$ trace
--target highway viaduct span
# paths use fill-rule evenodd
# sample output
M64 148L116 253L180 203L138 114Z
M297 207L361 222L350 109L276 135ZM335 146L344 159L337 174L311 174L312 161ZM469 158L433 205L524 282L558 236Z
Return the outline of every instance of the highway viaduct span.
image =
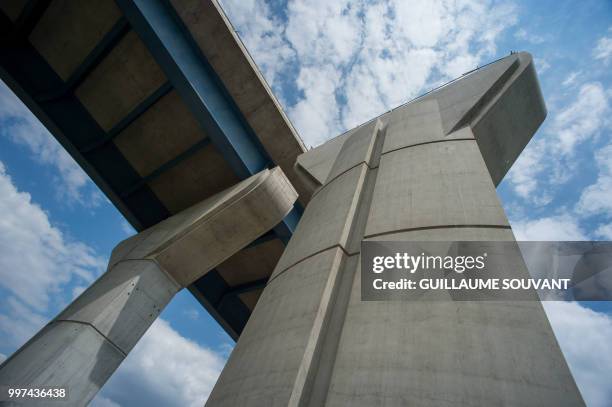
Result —
M216 1L182 0L8 0L1 3L0 76L76 160L139 233L116 246L106 273L0 367L0 385L70 387L69 405L87 405L177 291L187 288L237 343L207 405L302 405L582 405L582 400L540 304L441 303L427 306L407 302L385 303L360 301L358 263L360 240L513 240L512 232L494 189L547 115L530 54L517 53L487 65L306 152L305 147Z

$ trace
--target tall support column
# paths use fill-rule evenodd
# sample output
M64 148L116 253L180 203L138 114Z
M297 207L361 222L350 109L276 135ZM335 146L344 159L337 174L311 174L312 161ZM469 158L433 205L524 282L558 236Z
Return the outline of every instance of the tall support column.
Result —
M457 406L537 406L541 405L572 406L584 404L539 302L362 302L360 284L360 240L514 240L512 232L494 188L546 115L529 54L508 57L453 84L380 117L299 158L297 165L319 185L208 400L207 406L378 406Z
M37 388L48 386L68 388L68 405L75 406L86 405L120 364L175 294L279 223L293 207L297 194L280 168L263 171L232 187L120 243L113 251L107 271L71 304L19 350L0 366L0 384L24 388Z

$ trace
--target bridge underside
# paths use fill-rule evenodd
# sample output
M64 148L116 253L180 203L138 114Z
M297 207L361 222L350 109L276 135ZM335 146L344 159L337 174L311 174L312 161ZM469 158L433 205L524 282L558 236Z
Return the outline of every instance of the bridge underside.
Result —
M0 76L83 168L138 232L142 231L266 168L280 165L300 194L300 201L284 221L191 285L189 289L234 339L239 336L255 305L298 220L307 197L293 170L293 162L305 149L216 2L147 0L131 1L10 0L0 3Z

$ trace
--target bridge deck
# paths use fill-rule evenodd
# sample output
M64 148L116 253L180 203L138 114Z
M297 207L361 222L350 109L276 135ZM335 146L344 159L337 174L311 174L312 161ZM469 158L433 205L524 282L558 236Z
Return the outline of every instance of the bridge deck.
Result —
M294 171L293 164L305 148L216 1L164 0L71 1L67 0L10 0L0 3L0 72L2 78L68 151L137 230L141 231L265 168L280 165L300 194L300 205L277 227L241 251L191 286L190 290L234 339L238 337L297 222L308 197Z

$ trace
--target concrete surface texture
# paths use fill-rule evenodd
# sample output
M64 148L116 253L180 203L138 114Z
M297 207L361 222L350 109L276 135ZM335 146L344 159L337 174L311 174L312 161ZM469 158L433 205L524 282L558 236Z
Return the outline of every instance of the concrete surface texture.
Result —
M27 387L51 386L68 388L70 397L66 405L82 406L88 403L111 375L176 293L193 282L279 223L293 207L297 194L279 167L266 170L122 242L114 249L106 272L32 339L0 366L0 384Z
M249 124L273 161L281 167L299 193L299 201L305 205L311 195L294 172L293 165L297 157L306 150L301 139L286 116L276 98L226 16L217 0L208 1L190 0L170 0L193 37Z
M578 406L584 404L539 302L361 302L359 263L360 240L514 240L513 234L494 189L545 117L546 112L530 55L520 52L471 73L446 86L387 113L299 157L295 169L310 181L314 193L294 234L275 269L208 400L207 406L379 406L464 406Z
M295 210L270 233L274 239L251 250L240 250L224 264L190 286L189 290L233 338L238 337L261 290L256 289L238 294L248 284L257 284L269 277L312 191L293 167L296 157L307 151L216 0L138 0L54 1L1 0L0 5L0 33L4 39L0 45L0 77L15 93L84 170L137 231L142 231L232 186L265 168L280 166L299 195ZM241 269L234 269L254 254L268 261L248 263L250 270L236 279ZM247 280L248 275L256 276L259 280Z

